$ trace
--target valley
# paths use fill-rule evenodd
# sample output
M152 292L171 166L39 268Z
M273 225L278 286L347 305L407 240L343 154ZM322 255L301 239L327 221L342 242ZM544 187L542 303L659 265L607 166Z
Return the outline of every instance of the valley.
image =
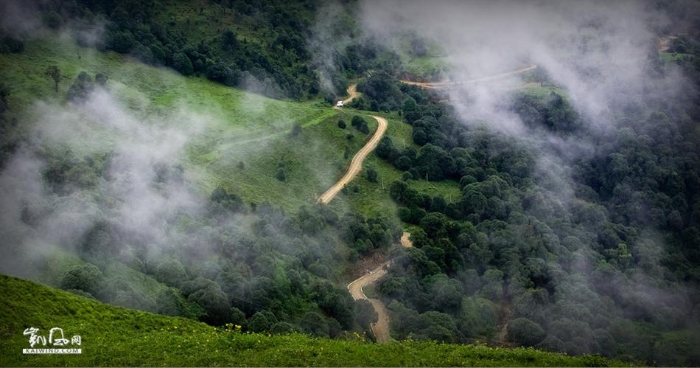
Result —
M0 366L149 366L153 365L338 366L615 366L638 365L689 366L700 365L700 150L700 35L692 25L700 21L700 8L688 2L648 0L610 4L584 0L564 6L553 3L471 2L270 0L10 1L0 4L0 282ZM80 354L24 354L24 349L60 347L61 340L33 336L58 329L82 342Z

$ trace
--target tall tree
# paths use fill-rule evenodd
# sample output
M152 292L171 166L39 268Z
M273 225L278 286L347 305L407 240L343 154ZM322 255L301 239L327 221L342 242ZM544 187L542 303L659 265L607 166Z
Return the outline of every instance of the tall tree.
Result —
M50 65L45 71L45 75L53 80L55 88L55 91L58 92L58 86L62 78L60 70L57 65Z

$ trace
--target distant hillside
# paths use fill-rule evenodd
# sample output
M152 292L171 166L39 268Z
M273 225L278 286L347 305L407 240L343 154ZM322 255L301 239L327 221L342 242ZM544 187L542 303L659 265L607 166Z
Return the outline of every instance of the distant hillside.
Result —
M171 67L186 76L195 75L229 86L234 86L276 98L308 99L317 96L322 89L318 66L312 51L317 39L313 29L317 10L324 4L316 0L276 1L222 1L200 0L187 2L168 0L144 1L87 1L81 0L70 2L51 0L39 2L18 2L12 4L13 11L25 16L24 22L71 34L81 45L132 56L152 65ZM36 30L26 30L32 27L14 26L0 25L0 53L21 51L24 41L31 39ZM334 75L322 77L332 79L338 92L347 88L345 78L333 71ZM353 32L345 26L335 32L344 33Z
M0 275L0 288L3 294L0 305L0 365L5 366L117 366L192 365L273 366L529 366L619 366L625 363L594 356L573 357L529 349L508 349L411 341L380 345L367 342L359 336L345 340L320 339L298 334L270 335L239 333L235 326L223 330L186 319L168 317L110 306L28 281ZM80 334L82 343L67 346L82 349L81 355L22 355L22 349L30 349L28 338L21 333L28 327L39 328L38 335L47 335L52 327L62 327L67 339Z

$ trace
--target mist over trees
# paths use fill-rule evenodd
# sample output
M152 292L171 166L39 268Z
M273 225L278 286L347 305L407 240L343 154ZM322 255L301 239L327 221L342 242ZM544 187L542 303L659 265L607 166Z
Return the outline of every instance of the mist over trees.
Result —
M447 1L432 9L417 1L393 8L397 2L241 1L211 1L205 8L187 7L186 21L158 13L162 2L42 1L37 7L47 28L70 31L82 45L125 54L149 64L172 68L181 73L277 98L318 99L334 104L353 78L362 96L345 107L387 113L394 124L408 124L407 145L385 135L374 152L379 159L357 179L381 186L398 210L368 217L352 209L310 204L289 212L268 203L252 203L227 186L195 183L198 173L181 157L189 137L197 134L197 115L184 116L189 128L178 130L131 114L112 100L107 75L82 72L67 82L56 64L37 77L58 91L59 83L69 84L63 105L37 106L38 116L60 115L68 122L77 114L97 115L101 129L127 135L108 149L93 151L54 137L59 131L42 127L23 140L17 138L17 120L9 118L9 95L26 92L0 83L0 187L6 190L2 200L0 261L4 272L52 279L57 287L111 304L265 333L301 332L320 337L343 338L351 331L367 333L378 317L370 303L353 301L346 289L348 269L377 254L393 259L386 275L376 283L376 292L388 308L392 338L527 346L572 354L598 354L651 364L700 366L700 36L696 12L683 13L684 2L631 2L599 8L586 1L571 6L580 13L544 2L542 7L482 5L470 13L447 10L476 5ZM441 92L402 83L403 55L430 57L432 44L470 52L453 56L452 88ZM349 140L364 140L370 130L360 111L349 122L333 119L332 130ZM0 34L0 54L24 52L22 37ZM287 184L294 169L281 160L264 178ZM515 86L478 78L519 69ZM417 190L417 183L457 188L453 194ZM302 123L294 123L287 139L304 138L311 129ZM405 228L410 229L413 248L394 247ZM196 34L200 15L209 19L209 33ZM236 18L251 28L231 26L215 14ZM393 10L411 31L406 35L392 20ZM399 171L401 180L386 180L387 165ZM677 26L662 22L660 14L679 20ZM491 32L511 23L517 32ZM660 53L659 38L668 40L668 49ZM490 34L461 32L482 27ZM344 191L361 192L356 182ZM343 155L346 160L353 154L347 145ZM495 24L484 28L479 17ZM471 17L453 19L450 13Z
M197 115L173 116L171 120L188 122L183 128L138 118L115 100L109 86L96 88L107 76L80 72L67 92L68 103L44 107L64 120L45 119L32 128L30 138L3 168L0 185L10 196L3 197L2 208L7 210L0 220L0 233L11 241L0 247L3 272L47 281L54 286L107 303L169 315L197 319L215 326L235 324L242 330L275 333L300 332L323 337L341 337L353 332L367 334L368 322L375 317L354 301L341 282L348 260L393 245L401 234L401 227L389 218L339 214L324 205L308 205L290 213L267 203L249 203L228 188L217 185L205 197L195 186L181 155L188 137L197 135ZM96 123L115 138L115 143L92 149L47 133L58 125L78 131ZM88 122L74 117L79 113L92 117Z
M665 64L659 72L649 68L646 77L660 84L681 71L684 94L675 95L662 88L649 89L632 103L624 102L611 106L616 115L615 125L604 129L592 129L592 118L579 112L569 99L556 90L541 96L518 91L498 104L501 111L516 114L527 129L556 139L595 143L592 154L568 155L564 147L460 122L461 112L446 104L436 103L438 92L429 92L386 79L378 98L371 89L366 89L364 107L399 110L413 129L412 140L419 148L397 148L389 136L382 139L375 154L406 173L404 179L390 184L390 196L401 205L397 213L402 221L421 227L411 235L415 249L405 250L378 287L392 314L392 332L398 337L467 342L484 339L495 342L502 335L509 343L577 354L592 353L670 364L697 364L700 351L692 347L700 341L699 298L700 277L697 202L700 192L697 121L700 114L696 77L700 64L687 62L695 56ZM409 186L412 180L458 181L462 196L448 200L441 196L420 194ZM542 170L543 158L558 157L553 173ZM468 99L471 93L465 87L462 98ZM678 346L678 338L689 342Z
M402 220L419 226L423 230L411 233L415 250L408 251L378 286L394 314L392 320L400 337L414 331L413 337L465 342L480 339L495 339L500 327L512 343L578 354L590 353L687 364L697 360L696 350L668 351L668 345L680 336L696 343L698 336L698 263L697 212L686 198L698 198L697 133L692 130L695 123L680 116L698 113L696 104L681 104L669 109L651 102L660 96L649 96L646 107L625 118L614 134L595 137L604 142L597 156L570 161L575 197L564 202L546 186L557 185L537 176L534 158L539 155L511 138L470 129L455 123L448 108L425 105L424 113L413 122L414 142L422 146L418 151L395 148L390 139L385 137L375 153L417 180L459 180L463 196L447 201L441 196L420 195L404 182L391 183L390 196L400 203L399 215ZM550 125L548 117L561 106L547 106L549 97L538 101L522 95L513 101L515 111L539 111L536 117L523 117L559 134L585 134L567 127L577 125L575 113ZM473 297L493 306L508 304L509 315L482 319L475 327L467 310ZM423 314L433 311L445 314L442 318L461 328L422 333ZM455 285L434 283L437 276L452 281Z
M216 326L232 323L254 332L283 332L298 331L319 336L336 337L346 331L367 329L373 315L354 302L346 290L336 284L346 258L336 234L349 244L365 244L351 250L351 254L389 246L401 234L398 226L383 218L366 218L356 215L341 221L336 213L323 206L303 207L295 214L288 214L266 203L258 204L253 209L237 195L219 187L213 191L200 212L182 209L165 217L164 230L169 233L167 245L155 245L158 241L129 230L120 220L109 215L110 206L101 209L97 217L103 219L90 225L84 235L63 245L68 248L75 248L78 256L87 262L70 269L58 282L61 288L112 304L171 315L195 318ZM111 153L102 158L81 158L68 149L47 165L43 172L44 179L49 185L49 196L60 201L79 195L93 196L99 202L113 200L104 183L115 181L109 169L114 165ZM41 229L52 216L62 216L58 209L41 206L23 209L21 229ZM154 165L153 185L169 188L186 184L181 169L165 164ZM165 284L155 293L147 287L155 281ZM38 265L47 261L40 257L33 260ZM136 274L142 281L133 282Z

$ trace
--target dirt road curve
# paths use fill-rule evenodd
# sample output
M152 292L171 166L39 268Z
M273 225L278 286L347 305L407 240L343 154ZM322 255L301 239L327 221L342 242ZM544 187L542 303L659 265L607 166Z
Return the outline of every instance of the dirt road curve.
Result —
M349 96L349 97L342 101L344 105L349 103L355 98L359 95L358 94L356 90L357 85L355 84L348 86L347 92Z
M364 299L370 301L378 315L378 321L371 326L372 331L378 343L388 342L390 337L389 330L389 317L383 302L375 299L371 299L366 296L363 291L363 287L374 283L383 277L387 272L386 268L391 264L391 260L383 263L368 273L352 282L348 285L348 289L354 300ZM401 238L401 245L408 248L413 246L409 239L410 233L404 232Z
M401 237L400 239L401 245L407 248L409 248L413 246L412 243L409 238L410 237L410 233L408 232L404 232Z
M349 96L349 97L343 100L342 99L343 105L347 105L349 103L359 95L356 90L357 84L353 84L348 87L347 92ZM339 110L340 108L341 107L335 106L332 108Z
M323 204L329 203L345 185L349 183L360 171L362 167L362 163L369 153L370 153L374 150L385 133L387 128L387 120L378 116L371 116L378 121L378 126L376 131L372 137L358 153L353 158L349 167L344 176L323 194L318 201Z
M537 67L534 65L528 67L509 72L499 74L491 76L462 81L454 82L430 82L424 83L405 80L401 80L402 83L406 84L419 86L424 88L433 89L443 88L448 87L472 83L490 81L506 77L523 73L527 71L533 70Z
M372 325L372 331L378 343L388 342L389 338L389 320L387 312L383 303L379 300L367 298L362 289L363 287L376 282L388 272L384 268L388 266L389 262L385 262L373 270L349 284L348 289L354 300L360 300L362 299L370 301L378 315L378 321Z

